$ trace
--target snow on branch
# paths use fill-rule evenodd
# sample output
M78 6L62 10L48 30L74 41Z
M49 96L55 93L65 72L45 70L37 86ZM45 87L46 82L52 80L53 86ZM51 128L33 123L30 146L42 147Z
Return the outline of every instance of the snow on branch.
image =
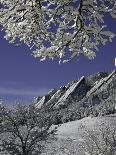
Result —
M0 0L0 24L6 32L5 38L11 43L15 43L19 42L27 44L33 50L32 54L35 58L39 57L41 61L45 60L47 57L54 60L55 56L61 60L58 62L66 62L74 58L79 56L81 54L89 58L89 59L93 59L96 55L96 51L97 51L100 44L105 45L108 41L112 42L112 39L115 35L107 29L107 25L105 25L104 16L110 14L112 18L116 18L116 1L114 0L71 0L13 0L15 1L7 0Z

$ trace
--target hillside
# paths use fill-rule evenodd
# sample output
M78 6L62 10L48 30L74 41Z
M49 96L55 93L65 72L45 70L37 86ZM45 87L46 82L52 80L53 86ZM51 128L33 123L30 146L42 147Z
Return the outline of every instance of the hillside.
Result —
M116 70L114 70L114 71L110 73L106 73L100 72L93 75L91 75L86 77L82 76L79 80L72 81L65 86L60 87L57 91L57 89L53 89L46 95L41 97L37 97L35 101L35 106L38 108L44 107L53 108L57 108L63 105L69 104L71 102L77 102L82 100L83 98L88 97L89 97L94 94L95 96L96 92L98 94L102 92L109 87L116 87Z
M52 89L47 95L40 97L36 98L34 104L37 109L43 109L49 114L47 115L52 115L53 124L52 128L57 127L57 130L55 138L51 143L46 144L46 148L42 155L49 155L116 155L116 142L115 144L116 138L116 81L116 69L110 73L100 72L86 77L82 76L79 80L75 80L70 82L65 86L61 87L58 89Z
M103 135L107 137L103 137L106 138L109 136L111 136L112 130L116 131L116 114L113 114L113 115L98 117L92 117L94 118L88 117L82 119L62 124L57 128L56 139L58 139L54 141L46 146L47 154L48 155L52 155L50 154L57 155L98 155L96 154L89 154L90 150L88 149L92 149L93 146L95 150L91 150L94 152L96 150L96 146L94 144L96 141L99 146L100 147L104 149L103 147L105 147L102 145L106 145L102 136L104 136ZM91 137L92 135L95 139L95 141L92 140ZM102 154L105 155L111 155L109 154ZM116 133L113 135L116 136ZM42 155L45 155L46 153L45 154L43 153ZM115 155L116 151L115 153L112 155Z
M91 129L95 127L97 125L101 124L103 122L107 122L111 123L111 122L115 121L116 124L116 114L111 114L113 115L109 115L100 117L88 117L78 120L62 124L58 127L57 135L58 139L65 139L70 138L74 140L77 139L79 139L80 134L82 134L81 126L85 125L87 128Z
M82 76L79 80L76 80L72 81L65 86L61 87L57 90L58 89L53 89L46 95L41 97L37 97L34 103L35 107L39 109L43 108L47 110L48 112L53 114L54 118L54 124L60 124L71 121L78 120L91 115L96 116L101 116L115 113L116 89L116 70L115 70L110 73L100 72L86 77Z

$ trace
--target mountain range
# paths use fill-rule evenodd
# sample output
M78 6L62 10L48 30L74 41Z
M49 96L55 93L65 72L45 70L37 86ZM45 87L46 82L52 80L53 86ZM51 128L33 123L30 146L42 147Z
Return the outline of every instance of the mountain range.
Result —
M99 72L92 75L86 76L87 77L82 76L79 80L75 80L70 82L65 86L63 86L58 89L53 89L48 92L49 93L44 96L38 97L34 100L34 104L36 108L46 110L47 113L52 115L52 119L54 123L54 125L62 124L68 122L78 120L92 115L93 116L97 117L98 116L103 116L116 113L116 70L114 70L110 73L104 72Z
M97 73L86 77L82 76L79 80L75 80L70 82L65 86L63 86L58 89L53 89L49 91L47 95L39 97L36 98L34 102L35 102L35 106L38 108L44 107L48 107L49 109L54 108L64 107L69 105L70 103L75 102L80 102L81 100L81 103L88 99L92 98L93 105L101 101L100 100L104 100L115 93L116 89L116 70L115 70L110 73L102 72ZM99 96L99 99L98 98Z

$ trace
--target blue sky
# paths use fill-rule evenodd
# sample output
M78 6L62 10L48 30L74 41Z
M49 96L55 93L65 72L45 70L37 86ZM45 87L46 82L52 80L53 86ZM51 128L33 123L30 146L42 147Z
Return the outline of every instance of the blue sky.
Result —
M112 43L108 43L105 47L100 47L100 51L97 53L97 57L93 60L88 60L87 58L81 57L70 62L70 63L58 65L58 61L49 61L41 62L40 63L38 59L34 59L31 55L31 52L27 46L23 45L19 47L15 47L14 44L10 44L5 40L3 36L3 32L0 32L0 97L4 98L5 100L8 104L14 104L18 101L24 103L30 103L33 99L34 97L39 96L40 96L47 93L51 88L57 88L68 83L69 81L80 78L83 74L85 76L100 71L111 71L115 68L114 64L114 60L116 56L116 37L114 38ZM110 18L108 18L106 22L107 22L109 29L116 34L116 21Z

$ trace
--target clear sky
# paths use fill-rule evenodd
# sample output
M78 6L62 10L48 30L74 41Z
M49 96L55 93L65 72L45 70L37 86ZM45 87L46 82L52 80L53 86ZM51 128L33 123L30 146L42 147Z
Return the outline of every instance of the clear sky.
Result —
M100 51L97 53L97 57L93 60L88 60L87 58L81 57L70 62L70 63L58 65L58 61L49 61L41 62L40 63L38 59L34 59L31 55L31 52L27 46L23 45L19 47L15 47L13 44L9 44L4 38L3 36L3 32L0 32L0 97L4 98L7 103L9 104L13 104L17 101L25 103L30 103L33 98L47 93L51 88L57 88L61 86L66 84L72 80L78 79L79 78L83 75L85 76L96 72L103 71L111 71L114 69L116 69L114 65L114 61L116 56L116 37L114 38L112 43L108 43L105 47L100 47ZM110 30L116 34L116 20L109 18L108 17L107 22L108 26Z

